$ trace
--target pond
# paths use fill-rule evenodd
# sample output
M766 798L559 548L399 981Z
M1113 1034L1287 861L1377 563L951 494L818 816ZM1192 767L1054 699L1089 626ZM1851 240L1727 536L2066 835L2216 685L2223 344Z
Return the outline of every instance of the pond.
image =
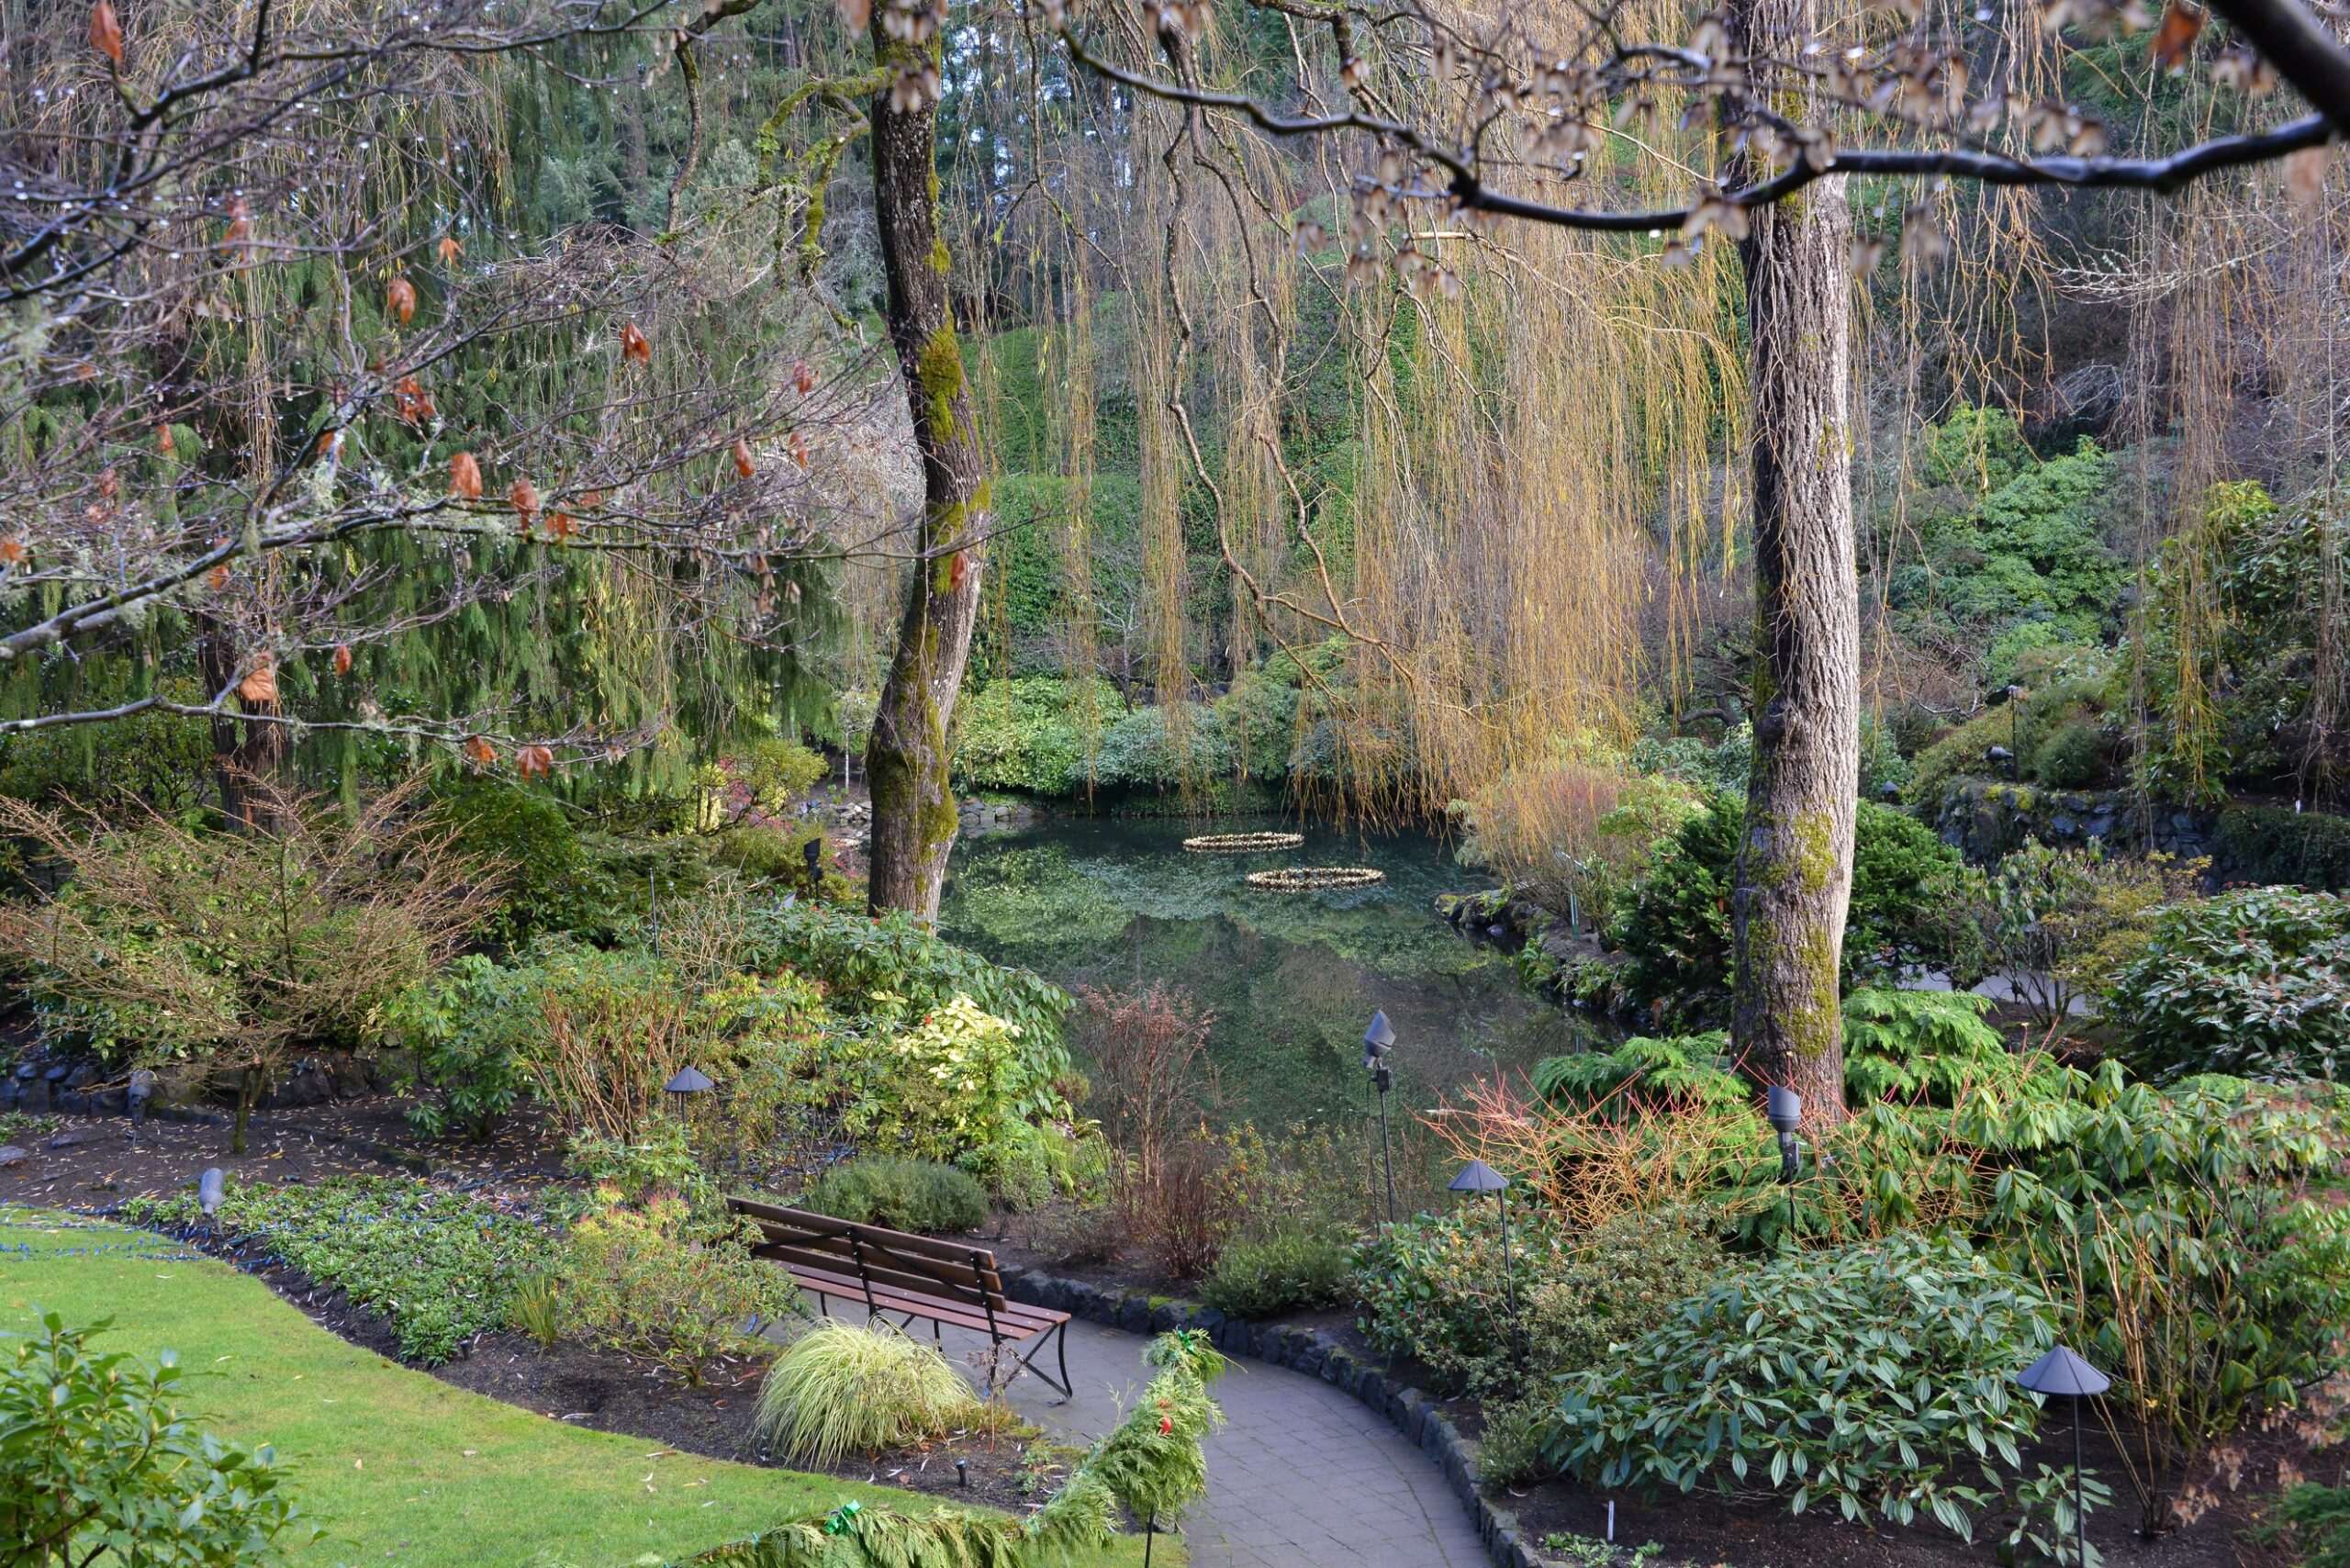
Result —
M1373 1010L1384 1008L1399 1037L1393 1057L1401 1106L1429 1106L1442 1091L1580 1047L1590 1026L1520 991L1509 954L1466 940L1434 911L1438 893L1489 885L1479 873L1456 865L1449 846L1424 834L1370 834L1307 825L1302 850L1216 857L1185 852L1181 842L1193 833L1300 829L1293 822L1054 819L1020 831L964 834L956 847L941 915L942 934L998 961L1026 966L1065 987L1130 987L1162 980L1215 1013L1210 1041L1225 1118L1276 1127L1361 1107L1366 1092L1360 1039ZM1291 893L1248 888L1248 871L1297 865L1362 865L1384 871L1385 882L1358 890Z

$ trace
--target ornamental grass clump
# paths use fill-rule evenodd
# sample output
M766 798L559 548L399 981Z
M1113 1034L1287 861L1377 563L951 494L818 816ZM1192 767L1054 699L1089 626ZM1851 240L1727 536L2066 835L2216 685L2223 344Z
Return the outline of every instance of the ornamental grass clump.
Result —
M2003 1493L2000 1464L2012 1473L2038 1426L2039 1406L2013 1384L2014 1374L2054 1342L2054 1306L2025 1280L1998 1269L1960 1239L1901 1235L1878 1242L1780 1259L1729 1276L1681 1305L1594 1371L1566 1383L1544 1451L1549 1462L1590 1485L1690 1492L1705 1483L1726 1494L1779 1494L1797 1514L1816 1501L1832 1501L1849 1520L1873 1514L1907 1527L1924 1512L1970 1540L1975 1516Z
M941 1352L878 1318L867 1327L826 1319L800 1338L773 1363L763 1383L754 1423L779 1456L821 1468L834 1465L852 1453L878 1453L980 1423L986 1417L976 1394Z

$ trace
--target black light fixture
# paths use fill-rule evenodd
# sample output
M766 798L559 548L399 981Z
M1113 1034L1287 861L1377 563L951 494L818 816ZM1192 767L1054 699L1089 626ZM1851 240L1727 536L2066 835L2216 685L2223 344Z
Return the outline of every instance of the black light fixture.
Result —
M715 1086L713 1081L694 1067L687 1066L664 1085L664 1091L673 1110L682 1119L688 1114L693 1097L712 1091Z
M1375 1011L1363 1036L1364 1054L1363 1064L1379 1096L1382 1159L1385 1180L1386 1215L1391 1226L1395 1220L1391 1145L1389 1137L1387 1097L1393 1084L1393 1070L1383 1061L1397 1041L1395 1034L1382 1009Z
M2047 1397L2067 1397L2072 1403L2075 1446L2075 1512L2081 1568L2088 1568L2085 1509L2083 1506L2082 1400L2103 1394L2111 1385L2109 1378L2069 1348L2060 1345L2047 1352L2017 1376L2019 1383L2028 1390Z
M958 1486L968 1488L969 1484L968 1473L968 1460L957 1458L954 1462L958 1480Z
M1794 1187L1800 1174L1800 1152L1796 1135L1801 1122L1802 1099L1797 1092L1783 1085L1770 1085L1766 1094L1766 1118L1776 1135L1781 1159L1779 1182L1786 1189L1787 1231L1792 1238L1796 1225Z
M1472 1159L1448 1184L1450 1191L1472 1194L1494 1193L1498 1199L1502 1231L1505 1295L1513 1326L1516 1320L1511 1239L1506 1203L1508 1179L1483 1161Z
M1985 760L1997 767L2004 765L2011 779L2015 775L2015 755L2009 747L1995 745L1986 749Z
M133 1138L146 1118L156 1083L155 1074L150 1070L142 1068L129 1073L126 1093L126 1106L132 1126Z

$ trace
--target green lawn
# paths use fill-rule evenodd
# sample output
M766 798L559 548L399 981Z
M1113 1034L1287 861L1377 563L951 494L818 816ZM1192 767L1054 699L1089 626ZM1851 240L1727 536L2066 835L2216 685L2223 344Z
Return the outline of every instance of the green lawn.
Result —
M782 1518L834 1507L845 1499L926 1513L933 1502L893 1490L658 1450L654 1441L576 1428L464 1391L352 1346L316 1326L259 1282L212 1260L158 1261L178 1249L162 1238L50 1213L0 1205L0 1333L22 1332L43 1308L83 1322L111 1315L116 1326L96 1345L148 1356L173 1348L192 1374L181 1387L204 1425L238 1442L272 1444L293 1471L292 1493L330 1532L298 1559L318 1568L506 1568L550 1556L588 1568L632 1563L645 1554L681 1555L747 1534ZM1113 1562L1139 1561L1139 1542L1120 1542Z

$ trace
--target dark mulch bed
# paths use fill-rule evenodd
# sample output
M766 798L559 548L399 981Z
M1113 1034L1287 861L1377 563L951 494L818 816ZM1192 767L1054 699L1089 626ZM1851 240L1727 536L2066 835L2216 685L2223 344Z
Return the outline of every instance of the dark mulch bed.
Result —
M544 1351L528 1336L511 1332L476 1336L462 1358L429 1370L444 1382L558 1420L641 1439L675 1450L769 1467L808 1470L770 1455L755 1438L752 1424L765 1363L729 1361L711 1366L702 1385L688 1384L660 1367L618 1353L564 1341ZM937 1443L856 1459L831 1471L843 1478L934 1495L940 1500L1021 1514L1043 1501L1062 1480L1069 1453L1047 1440L975 1431ZM282 1262L250 1267L198 1238L191 1244L241 1266L322 1327L348 1342L393 1361L399 1357L390 1319ZM968 1477L957 1473L956 1461L965 1461Z
M38 1131L11 1135L28 1156L23 1164L0 1171L0 1198L74 1207L104 1207L138 1195L159 1195L185 1188L209 1166L254 1181L312 1181L341 1174L385 1175L420 1170L457 1186L521 1196L560 1176L561 1141L534 1112L520 1111L488 1144L419 1139L405 1119L409 1099L381 1096L290 1110L256 1113L250 1124L246 1153L231 1155L229 1125L154 1118L135 1128L127 1115L48 1114L37 1119Z

